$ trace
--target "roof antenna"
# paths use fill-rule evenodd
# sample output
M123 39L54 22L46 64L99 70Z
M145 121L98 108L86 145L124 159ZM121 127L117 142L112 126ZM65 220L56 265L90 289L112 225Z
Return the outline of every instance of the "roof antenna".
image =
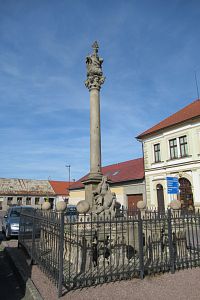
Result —
M195 79L197 92L198 100L199 98L199 93L198 84L196 70L195 72Z

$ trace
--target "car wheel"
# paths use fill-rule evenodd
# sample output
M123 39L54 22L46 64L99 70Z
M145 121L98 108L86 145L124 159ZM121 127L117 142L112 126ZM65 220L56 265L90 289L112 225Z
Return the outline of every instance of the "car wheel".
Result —
M7 240L10 239L9 231L7 227L6 229L5 234Z

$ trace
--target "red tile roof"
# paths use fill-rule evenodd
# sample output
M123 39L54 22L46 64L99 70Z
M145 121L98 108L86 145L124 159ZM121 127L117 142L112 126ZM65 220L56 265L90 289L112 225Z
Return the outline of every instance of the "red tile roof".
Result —
M119 183L123 182L136 180L140 180L144 178L144 167L143 158L139 158L137 159L131 160L111 165L103 167L102 166L102 171L103 175L107 175L110 180L114 183ZM74 183L70 186L70 190L79 189L79 188L83 188L84 186L82 183L82 181L86 180L89 174L87 174L76 182Z
M49 181L56 195L69 195L69 190L68 190L71 183L69 185L69 182L61 181L50 181L52 180Z
M200 116L200 99L198 99L172 115L168 117L159 123L155 125L149 129L137 136L137 139L141 139L145 137L147 135L149 135L158 131L174 125L176 125L178 124Z

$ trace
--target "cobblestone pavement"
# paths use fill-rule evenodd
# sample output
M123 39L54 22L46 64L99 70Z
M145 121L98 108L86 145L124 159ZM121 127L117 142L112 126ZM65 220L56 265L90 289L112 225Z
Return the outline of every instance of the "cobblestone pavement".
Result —
M2 241L4 237L1 232L0 235L0 299L5 300L15 300L22 299L24 295L24 294L20 287L17 279L15 276L7 258L6 258L4 250L2 246L1 245L1 241Z
M143 280L135 279L124 281L106 284L99 286L87 288L80 290L71 291L63 296L60 300L130 300L175 300L200 300L200 286L199 282L200 276L200 268L191 269L178 271L174 274L169 273L148 277ZM41 271L37 265L33 265L31 271L31 278L44 300L57 300L57 291L54 285L45 274ZM15 242L11 240L8 244L10 247L14 247L13 251L17 257L17 259L25 260L25 256L22 249L17 249ZM22 265L25 262L21 261Z
M87 288L80 290L71 291L63 296L60 300L130 300L175 300L200 300L200 286L199 282L200 274L200 268L191 269L178 271L174 274L166 273L165 274L147 277L144 280L136 279L106 284L99 286ZM57 291L54 285L42 271L36 265L32 267L31 274L31 279L42 296L44 300L57 300ZM19 260L25 258L22 249L17 249L14 241L9 241L9 247L14 246L13 250L16 254ZM13 300L22 298L0 298L2 300L6 299ZM18 250L20 255L17 255Z
M183 300L200 300L200 286L199 282L200 276L200 267L195 269L191 269L178 271L174 274L167 273L150 277L146 277L144 280L136 279L106 284L99 286L87 288L80 290L71 291L63 296L60 300L133 300ZM56 290L50 280L39 270L36 265L32 270L32 279L45 300L53 300L57 299Z

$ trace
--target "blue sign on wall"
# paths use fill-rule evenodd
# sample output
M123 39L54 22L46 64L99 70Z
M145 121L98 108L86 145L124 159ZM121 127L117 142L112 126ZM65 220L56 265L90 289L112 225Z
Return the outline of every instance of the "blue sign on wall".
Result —
M167 190L168 194L179 194L179 185L178 178L176 177L166 177L167 181Z

